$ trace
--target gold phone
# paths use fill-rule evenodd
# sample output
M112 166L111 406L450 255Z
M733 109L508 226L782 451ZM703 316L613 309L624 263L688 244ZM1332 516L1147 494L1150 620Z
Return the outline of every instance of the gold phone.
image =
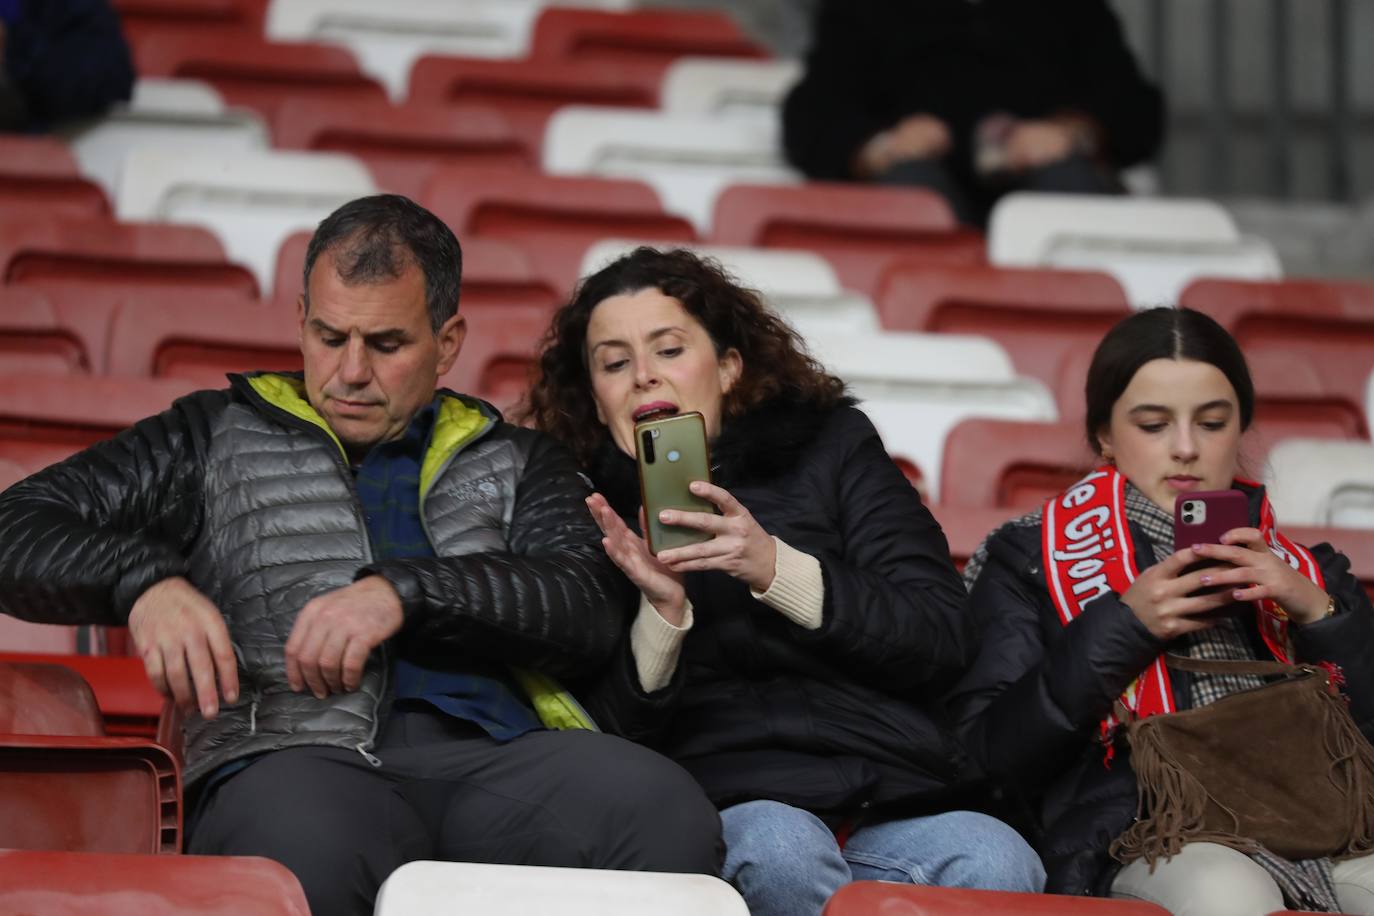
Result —
M664 550L700 542L711 538L709 533L690 528L663 524L659 520L660 510L671 509L693 512L716 513L714 503L690 493L689 484L693 481L710 481L709 464L704 417L695 411L645 421L635 425L636 458L646 525L645 533L650 551L655 555Z

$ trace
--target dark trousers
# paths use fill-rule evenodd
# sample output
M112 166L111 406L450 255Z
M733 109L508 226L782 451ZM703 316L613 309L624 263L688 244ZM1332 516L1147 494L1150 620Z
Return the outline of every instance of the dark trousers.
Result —
M187 851L197 854L261 855L282 863L300 879L314 915L370 914L380 883L400 865L416 859L717 874L723 852L719 814L680 766L644 747L610 735L581 731L534 731L501 745L475 726L430 710L394 710L374 752L383 766L374 768L356 751L315 746L270 752L220 785L201 804Z
M875 180L883 184L925 187L938 193L946 199L959 222L967 225L984 226L997 199L1011 190L1072 193L1119 194L1125 191L1118 177L1098 164L1081 155L1075 155L1036 169L1013 175L1004 174L988 179L976 175L969 169L955 167L948 160L918 159L899 162Z

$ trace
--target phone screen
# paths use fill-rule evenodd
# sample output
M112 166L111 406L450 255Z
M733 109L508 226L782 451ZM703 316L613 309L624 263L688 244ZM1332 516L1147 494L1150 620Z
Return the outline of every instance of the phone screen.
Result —
M710 501L692 494L689 489L691 481L710 481L709 464L704 419L700 413L689 412L646 421L635 426L636 458L646 525L645 535L651 552L655 554L667 549L708 540L712 535L696 529L663 524L657 518L663 509L713 513L717 510Z

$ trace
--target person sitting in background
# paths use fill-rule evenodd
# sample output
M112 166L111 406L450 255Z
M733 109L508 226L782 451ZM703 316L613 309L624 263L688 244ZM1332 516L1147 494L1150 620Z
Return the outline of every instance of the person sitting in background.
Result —
M43 131L69 120L102 114L114 103L131 99L135 74L128 45L121 30L119 18L106 0L0 0L0 131Z
M970 647L963 593L938 524L887 454L872 424L844 393L844 385L808 358L796 333L712 263L686 251L639 248L587 278L554 319L531 394L530 413L538 428L572 445L599 492L589 500L611 557L642 592L641 607L610 673L583 695L602 727L661 750L690 771L721 810L727 849L723 876L738 886L755 916L818 914L835 889L856 878L950 886L1039 891L1044 871L1025 841L999 820L961 809L965 764L937 699L967 663ZM663 522L709 533L702 543L652 554L639 532L641 507L633 435L638 419L700 411L710 440L711 480L691 484L720 514L664 511Z
M1123 867L1108 854L1112 842L1143 816L1131 748L1117 724L1163 712L1202 709L1224 697L1263 684L1259 676L1184 672L1161 656L1166 652L1201 660L1275 659L1340 666L1355 726L1367 737L1374 735L1374 609L1345 557L1326 543L1307 549L1286 541L1276 527L1262 486L1239 479L1242 436L1253 418L1254 392L1246 363L1234 339L1210 317L1187 309L1161 308L1128 316L1109 332L1094 353L1086 384L1088 441L1104 465L1038 511L1004 525L979 548L964 571L981 644L974 664L951 696L961 730L973 759L1033 809L1052 892L1146 899L1180 915L1256 916L1285 908L1285 896L1298 909L1374 914L1374 856L1289 862L1265 850L1247 854L1214 838L1182 845L1180 853L1151 866L1138 859ZM1174 502L1193 492L1233 489L1245 494L1251 525L1222 533L1219 544L1175 543ZM1327 772L1295 773L1296 779L1327 780ZM1081 545L1069 549L1060 532Z
M233 375L229 390L196 392L115 437L23 480L0 495L0 611L38 622L126 625L153 684L186 708L185 776L190 807L187 852L272 857L297 874L315 914L371 914L378 887L397 866L418 859L716 874L720 859L720 822L715 810L683 768L639 745L598 732L552 678L588 677L606 666L634 593L605 556L584 499L589 492L567 450L547 436L506 423L488 403L435 388L460 354L467 330L458 308L462 252L452 232L430 212L395 194L345 203L319 225L307 249L298 316L304 372Z
M813 179L863 181L929 187L945 197L962 223L982 225L995 199L1011 189L1105 193L1122 191L1116 171L1152 158L1160 146L1163 129L1163 96L1141 76L1106 0L1053 0L1031 4L1017 0L910 0L822 0L803 79L790 92L783 108L783 141L788 160Z

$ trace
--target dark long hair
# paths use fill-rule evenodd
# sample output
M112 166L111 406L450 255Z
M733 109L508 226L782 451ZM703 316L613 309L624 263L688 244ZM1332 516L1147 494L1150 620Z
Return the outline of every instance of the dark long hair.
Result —
M1110 422L1112 409L1141 366L1156 359L1186 359L1210 364L1222 372L1237 393L1242 432L1250 427L1254 410L1254 388L1244 356L1234 338L1211 317L1192 309L1163 307L1137 312L1117 323L1105 336L1096 349L1088 372L1085 390L1087 439L1096 454L1102 453L1098 435Z
M568 444L583 463L588 463L609 433L596 417L586 353L586 332L593 309L607 298L653 288L678 301L707 331L719 357L732 348L739 352L743 366L740 378L726 395L721 409L725 424L765 402L783 397L822 409L836 405L844 393L844 382L829 374L809 356L798 334L764 305L757 292L742 288L717 262L683 249L662 251L641 246L583 280L569 303L557 310L543 343L536 377L522 414L537 427Z

